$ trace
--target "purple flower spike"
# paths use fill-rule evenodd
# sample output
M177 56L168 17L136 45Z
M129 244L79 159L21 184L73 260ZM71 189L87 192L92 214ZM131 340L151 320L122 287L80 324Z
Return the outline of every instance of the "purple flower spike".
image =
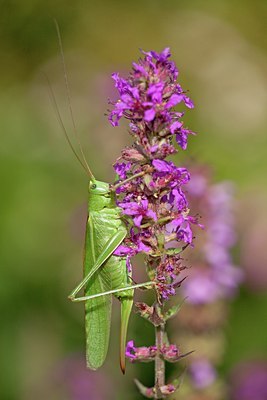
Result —
M177 142L182 149L187 148L187 136L194 133L185 127L183 121L184 111L175 111L173 107L182 107L193 108L193 103L181 86L177 81L178 71L174 62L170 60L171 54L169 48L165 48L162 52L148 51L142 51L143 57L136 63L132 63L133 69L126 79L115 72L112 76L119 94L119 98L116 102L112 103L114 107L109 116L110 121L115 127L119 122L120 118L124 117L129 121L130 133L134 140L134 145L123 150L114 167L119 179L116 183L117 204L121 209L122 216L130 230L129 235L113 254L129 258L138 253L146 254L146 264L156 270L154 275L156 282L155 287L159 297L164 301L175 295L179 282L178 276L181 270L179 259L179 249L193 242L192 224L199 225L195 218L189 215L187 199L182 187L190 181L190 176L186 168L178 167L172 162L165 159L177 151L172 142L174 135ZM154 266L154 257L158 258L158 266ZM128 181L119 187L120 179ZM173 251L173 260L169 258ZM164 254L167 250L168 260Z

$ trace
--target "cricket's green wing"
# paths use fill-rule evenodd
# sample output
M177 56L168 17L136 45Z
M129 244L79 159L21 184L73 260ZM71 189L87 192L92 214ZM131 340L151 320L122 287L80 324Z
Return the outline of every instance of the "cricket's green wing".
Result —
M111 310L112 302L111 295L104 296L92 299L85 302L85 318L86 340L86 355L87 367L94 370L98 369L102 365L105 360L108 348L110 331ZM86 276L94 265L99 254L105 243L106 235L101 235L101 227L97 225L98 221L94 221L93 212L88 219L86 234L84 268L84 276ZM104 292L111 289L111 281L109 271L101 266L88 283L85 288L85 295L91 295Z
M126 269L126 264L123 270L120 262L123 259L111 255L123 240L127 232L119 217L117 209L104 209L94 212L90 212L87 225L85 253L84 268L84 276L87 276L91 271L95 270L95 272L85 286L85 296L90 296L108 291L112 289L116 289L117 285L114 286L114 275L121 283L121 277L122 271L125 279ZM106 357L109 342L112 298L110 294L91 299L85 302L86 347L87 366L92 369L97 369L102 365ZM95 269L98 264L100 266Z

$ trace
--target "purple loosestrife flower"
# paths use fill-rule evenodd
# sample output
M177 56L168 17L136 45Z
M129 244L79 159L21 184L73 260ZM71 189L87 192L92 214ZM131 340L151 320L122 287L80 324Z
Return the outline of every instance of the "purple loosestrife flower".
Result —
M140 200L140 202L139 203L131 201L132 202L125 202L119 203L119 205L123 210L123 214L125 215L134 216L133 221L135 225L135 226L140 227L143 218L152 218L155 222L157 219L156 213L153 210L148 208L149 204L147 199L143 199L145 200Z
M114 169L115 171L118 175L120 179L126 179L126 174L129 169L130 171L131 165L131 163L127 162L129 163L118 163L114 164Z
M157 284L158 296L165 300L175 294L178 283L177 277L181 270L178 252L187 244L191 244L193 239L191 224L198 224L197 219L189 215L188 203L182 187L190 181L190 176L186 168L177 167L173 162L164 159L177 151L172 143L173 135L181 147L186 149L188 133L193 133L185 128L181 119L184 113L173 110L175 106L182 103L188 108L193 108L193 103L177 81L178 71L173 61L169 60L171 51L167 48L160 53L153 52L143 52L144 57L137 63L133 63L133 70L126 79L120 77L116 72L112 76L120 96L118 101L114 103L114 109L110 112L109 119L113 126L117 126L122 116L130 121L130 133L134 139L133 147L124 149L114 165L115 170L119 178L115 185L118 197L118 204L129 227L130 234L114 254L132 256L138 253L143 253L147 255L146 262L147 268L154 270L154 279ZM176 265L169 269L165 268L166 254L173 258ZM176 248L176 254L170 255L172 248ZM169 265L175 264L169 261Z
M152 346L146 347L145 346L141 347L135 347L134 345L134 341L132 340L127 343L126 347L126 351L125 353L127 358L132 362L138 361L141 362L147 362L152 361L155 357L156 352L157 350L156 346Z
M126 351L125 353L127 357L131 360L136 358L136 354L135 356L136 351L136 347L134 345L134 341L132 340L128 342L126 346Z
M162 349L161 348L161 353L165 360L169 361L170 362L175 362L179 360L182 357L178 348L175 344L171 344L169 345L164 345Z

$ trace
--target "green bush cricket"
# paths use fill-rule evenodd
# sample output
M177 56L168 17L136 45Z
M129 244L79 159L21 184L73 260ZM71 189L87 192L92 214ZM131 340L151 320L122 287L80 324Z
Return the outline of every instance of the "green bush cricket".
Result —
M147 287L156 284L152 282L146 282L132 285L131 274L127 267L125 257L114 256L113 253L127 235L127 228L121 216L121 210L116 204L115 188L136 177L135 175L111 188L109 184L95 179L89 167L84 155L74 121L62 44L59 28L55 20L63 67L68 103L75 135L78 141L82 159L78 155L68 135L60 114L51 86L49 83L51 97L54 104L58 119L64 134L75 156L88 175L89 179L88 214L84 254L84 278L68 297L72 302L85 302L86 357L87 367L94 370L98 369L104 362L106 358L109 343L111 316L112 294L121 302L120 358L121 371L125 373L125 349L128 323L133 304L133 296L135 288ZM84 297L75 297L82 288L84 288Z
M76 302L85 301L86 351L87 366L92 369L97 369L102 365L106 357L109 340L112 293L121 303L120 364L123 373L125 370L125 348L128 323L133 303L133 296L134 288L142 287L153 284L152 282L131 285L131 277L126 265L126 258L122 257L114 256L112 254L124 239L127 233L127 229L121 217L121 212L120 208L116 206L114 194L107 183L98 181L92 178L89 184L89 194L88 209L89 215L87 223L85 247L84 266L84 279L71 293L69 297L71 300ZM76 298L75 297L82 287L85 287L85 296Z

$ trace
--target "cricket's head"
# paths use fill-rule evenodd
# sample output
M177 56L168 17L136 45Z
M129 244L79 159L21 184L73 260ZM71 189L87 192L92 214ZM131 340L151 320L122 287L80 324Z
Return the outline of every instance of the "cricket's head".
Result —
M110 207L113 205L114 201L113 197L110 190L109 184L105 182L99 181L95 179L91 179L89 182L89 212L91 211L95 211L100 210L106 207Z
M89 195L98 196L105 196L110 195L110 191L109 184L105 182L99 181L95 179L91 179L89 182Z

